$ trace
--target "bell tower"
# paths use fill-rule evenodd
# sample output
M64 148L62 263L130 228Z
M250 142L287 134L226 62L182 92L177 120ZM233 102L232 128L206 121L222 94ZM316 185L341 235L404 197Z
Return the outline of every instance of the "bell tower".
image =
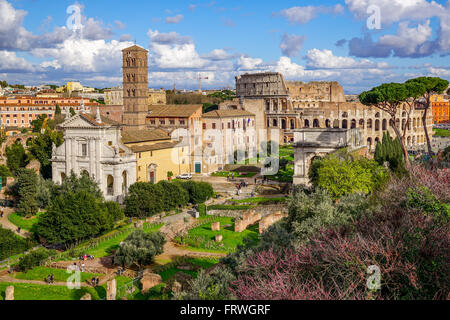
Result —
M148 99L148 51L136 45L123 50L123 95L124 113L123 115L124 129L127 130L133 129L138 130L145 129L145 123L148 112L148 107L147 103Z

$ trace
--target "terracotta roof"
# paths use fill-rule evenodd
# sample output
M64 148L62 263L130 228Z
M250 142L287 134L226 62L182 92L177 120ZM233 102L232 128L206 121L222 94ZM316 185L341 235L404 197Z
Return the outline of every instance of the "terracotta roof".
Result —
M181 142L173 141L169 141L171 142L166 142L156 143L151 145L139 146L132 146L128 147L135 153L139 152L143 152L154 151L159 150L170 149L178 145Z
M204 119L205 118L224 118L239 117L246 116L244 117L251 116L255 116L254 114L249 112L245 110L216 110L203 114Z
M137 45L133 45L133 46L123 49L122 52L127 51L144 51L148 52L149 51Z
M186 118L191 116L197 112L202 110L202 105L152 105L148 107L149 113L147 117L182 117Z
M122 142L126 144L153 141L166 140L170 139L170 137L167 132L164 131L160 129L155 129L151 130L125 130L122 134Z
M101 116L102 123L98 123L96 119L96 116L92 114L82 113L80 113L80 117L84 118L84 119L93 124L99 126L120 126L121 124L104 116Z

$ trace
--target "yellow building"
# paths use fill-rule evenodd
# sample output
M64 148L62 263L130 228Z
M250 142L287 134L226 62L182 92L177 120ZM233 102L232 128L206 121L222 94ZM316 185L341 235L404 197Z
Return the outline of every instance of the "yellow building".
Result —
M66 86L66 90L69 94L70 93L74 91L83 91L83 85L79 82L67 82Z
M167 132L159 129L153 130L140 130L124 131L122 134L122 142L135 153L137 161L136 172L136 182L151 182L156 183L163 180L168 180L168 173L172 172L174 177L184 173L191 173L191 167L189 161L189 150L187 146L180 145L179 141L172 141Z

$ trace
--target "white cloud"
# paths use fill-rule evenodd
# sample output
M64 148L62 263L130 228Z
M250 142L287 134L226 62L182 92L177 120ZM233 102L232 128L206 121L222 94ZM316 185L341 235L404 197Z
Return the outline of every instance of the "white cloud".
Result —
M35 69L32 65L32 64L27 61L23 58L22 57L18 57L15 52L10 52L5 50L1 50L3 51L0 51L0 72L31 72Z
M386 35L381 37L378 42L373 42L367 34L364 38L353 38L349 43L350 54L355 56L364 57L387 57L391 55L402 57L423 57L438 53L446 55L450 52L450 2L445 6L434 1L418 0L347 0L345 1L350 12L358 19L364 20L369 17L367 10L370 5L377 6L380 10L381 20L382 26L389 26L395 23L399 23L397 31L395 35ZM440 21L436 39L432 39L433 35L433 31L430 25L430 18L436 18ZM415 23L417 23L416 27L409 27Z
M121 20L118 20L114 21L114 22L116 26L119 30L122 30L126 28L126 24L120 21Z
M263 60L259 58L254 58L247 56L240 56L238 59L237 63L238 67L238 70L246 70L244 71L256 70L262 67L263 67Z
M10 3L5 0L0 0L0 49L27 50L31 48L33 41L35 41L37 37L30 32L25 29L22 25L24 17L26 16L27 12L23 10L16 10Z
M57 44L56 48L38 49L31 50L31 54L44 59L52 58L54 59L46 64L49 66L58 66L66 72L111 72L111 70L120 71L122 55L121 50L134 44L130 42L121 42L114 40L107 42L104 40L92 40L72 38L66 40L61 44Z
M306 37L302 36L294 35L296 34L289 35L288 33L284 33L280 46L283 55L290 57L297 56L301 50L306 39Z
M325 50L313 49L307 52L306 56L307 62L307 66L312 68L319 69L349 69L353 68L357 69L374 68L384 68L388 67L388 64L384 62L380 63L375 63L367 59L363 59L358 61L350 57L335 56L331 50L323 49Z
M428 69L429 75L436 77L450 77L450 71L449 69L439 68L431 67Z
M167 17L165 20L166 23L173 24L177 24L181 22L184 18L184 17L182 14L178 14L178 15L171 17Z
M278 13L280 16L284 17L292 24L306 24L311 20L315 18L320 14L342 14L344 11L343 5L338 4L332 7L320 6L302 6L304 7L298 6L292 7L288 9L285 9Z

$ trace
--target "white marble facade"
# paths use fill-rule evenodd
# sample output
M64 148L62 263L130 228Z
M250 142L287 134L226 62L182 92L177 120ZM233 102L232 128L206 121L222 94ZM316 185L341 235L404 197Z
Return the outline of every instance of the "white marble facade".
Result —
M120 124L116 123L109 119L102 117L98 114L94 116L90 114L81 113L70 118L59 126L64 132L64 138L65 142L59 147L53 149L52 166L53 181L58 184L62 182L64 178L68 176L73 172L78 175L85 171L98 182L100 188L106 199L121 202L129 187L136 182L136 161L135 154L121 142L121 129Z

